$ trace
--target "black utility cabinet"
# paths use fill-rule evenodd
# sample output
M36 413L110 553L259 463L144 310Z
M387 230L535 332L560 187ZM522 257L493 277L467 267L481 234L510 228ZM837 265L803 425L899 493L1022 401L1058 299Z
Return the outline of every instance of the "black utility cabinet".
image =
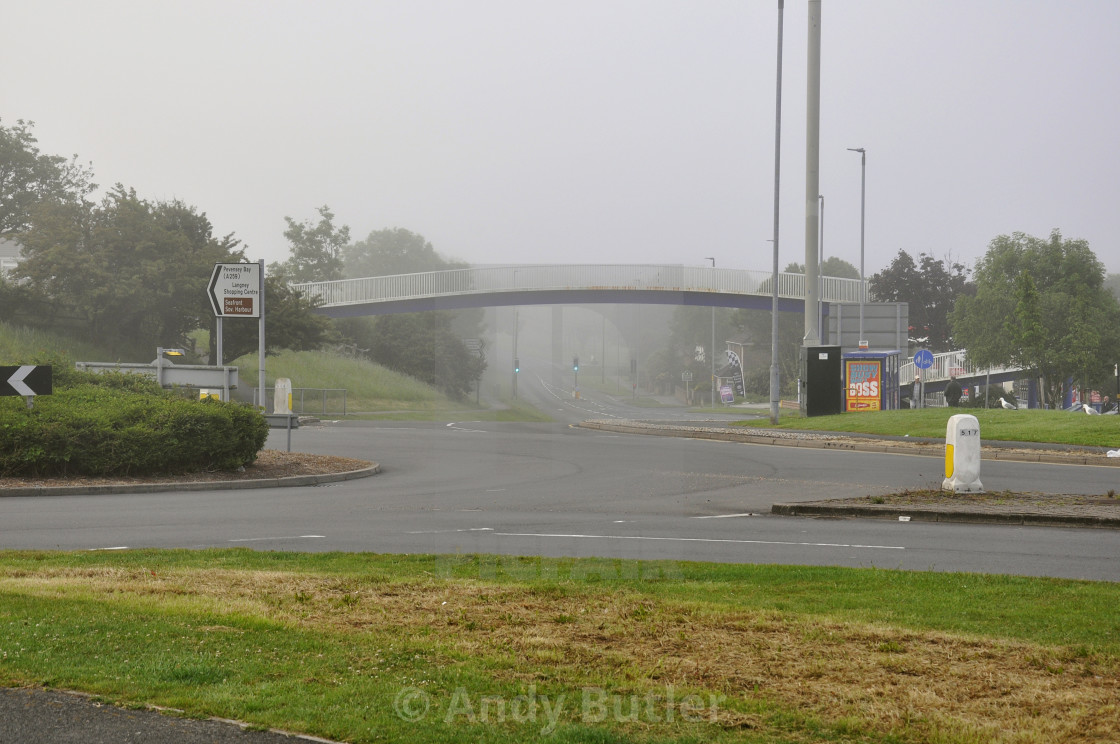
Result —
M842 412L843 386L842 348L838 346L824 346L802 347L800 358L800 381L801 387L800 406L801 414L806 417L838 414Z

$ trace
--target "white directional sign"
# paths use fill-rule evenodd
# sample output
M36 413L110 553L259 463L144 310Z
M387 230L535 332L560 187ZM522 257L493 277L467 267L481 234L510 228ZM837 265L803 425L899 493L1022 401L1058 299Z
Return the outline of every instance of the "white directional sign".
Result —
M53 374L51 365L24 365L16 367L6 366L0 367L0 396L23 396L50 395L52 391Z
M216 316L226 317L260 318L261 296L260 263L227 263L216 264L210 281L208 294Z

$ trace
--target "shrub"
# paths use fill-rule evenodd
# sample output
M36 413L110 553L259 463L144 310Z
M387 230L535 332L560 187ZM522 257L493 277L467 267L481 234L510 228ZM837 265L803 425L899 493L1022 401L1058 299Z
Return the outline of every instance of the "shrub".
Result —
M142 475L232 469L254 462L268 437L268 422L256 409L233 403L188 400L159 391L133 392L129 389L147 387L136 380L105 379L56 390L52 396L38 396L30 411L19 398L0 399L0 475Z

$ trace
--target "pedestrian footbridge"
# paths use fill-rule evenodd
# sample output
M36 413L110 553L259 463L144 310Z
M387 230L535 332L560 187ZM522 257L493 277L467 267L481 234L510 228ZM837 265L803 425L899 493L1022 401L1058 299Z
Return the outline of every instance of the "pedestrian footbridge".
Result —
M345 317L500 306L610 303L661 304L770 309L772 301L773 272L724 268L645 264L513 265L476 267L409 274L295 284L290 286L318 303L316 311L331 317ZM778 278L779 310L802 312L808 291L805 274L779 273ZM861 280L820 277L819 299L826 303L859 303Z

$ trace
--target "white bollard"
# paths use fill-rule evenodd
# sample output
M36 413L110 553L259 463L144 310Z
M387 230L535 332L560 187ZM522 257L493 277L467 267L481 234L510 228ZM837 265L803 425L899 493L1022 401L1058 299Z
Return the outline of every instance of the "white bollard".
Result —
M292 409L292 387L291 380L287 378L279 378L275 381L274 404L274 414L290 414Z
M948 420L946 433L945 476L941 489L961 493L982 493L984 489L979 479L981 458L981 444L979 423L975 416L968 414L956 414Z

